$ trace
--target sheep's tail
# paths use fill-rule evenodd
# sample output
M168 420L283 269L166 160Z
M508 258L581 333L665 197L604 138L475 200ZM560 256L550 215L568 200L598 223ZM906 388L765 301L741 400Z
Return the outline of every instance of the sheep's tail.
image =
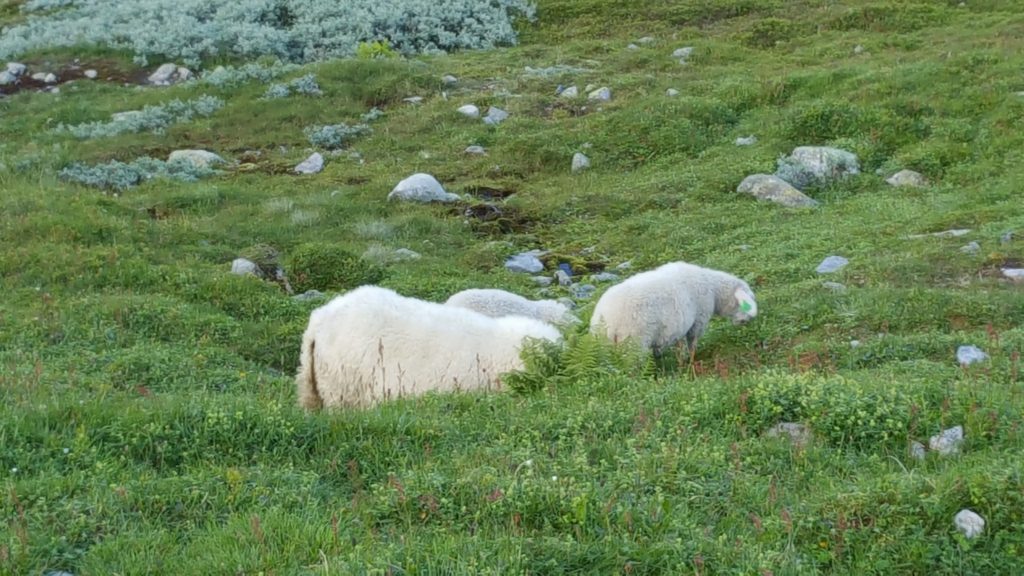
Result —
M323 404L323 400L319 392L315 369L315 339L312 334L303 339L300 362L300 370L296 377L297 394L300 407L309 410L319 410Z

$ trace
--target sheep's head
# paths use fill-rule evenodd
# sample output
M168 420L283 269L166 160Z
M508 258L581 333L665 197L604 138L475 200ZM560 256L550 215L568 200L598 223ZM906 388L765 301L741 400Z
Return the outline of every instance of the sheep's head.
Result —
M742 284L733 291L733 300L729 316L732 320L734 324L744 324L756 316L758 312L758 308L752 290L746 284Z

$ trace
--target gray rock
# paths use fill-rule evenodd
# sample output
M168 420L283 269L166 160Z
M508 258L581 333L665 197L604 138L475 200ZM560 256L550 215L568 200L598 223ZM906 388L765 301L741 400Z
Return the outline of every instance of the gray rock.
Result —
M988 359L988 355L976 346L972 345L962 345L957 348L956 356L957 360L960 365L965 366L977 363L982 362Z
M612 96L610 89L606 87L601 87L588 93L588 100L595 101L600 101L605 102L611 100Z
M666 90L666 95L670 97L675 97L679 95L680 94L679 90L672 88L670 88Z
M985 525L985 520L978 514L968 509L963 509L954 516L954 526L968 539L972 539L978 536L983 532Z
M458 108L457 112L467 117L476 119L480 117L480 111L478 107L472 104L467 104Z
M953 229L931 233L910 235L906 237L909 239L917 239L929 237L946 238L960 237L969 233L973 230L970 229Z
M505 267L510 271L520 273L536 274L544 270L544 266L537 256L537 251L531 251L518 254L509 258L505 263Z
M846 258L840 256L832 255L827 257L820 263L816 269L817 273L822 274L833 273L839 271L850 263Z
M573 283L572 277L568 273L561 269L555 270L555 278L560 286L571 286Z
M919 460L923 460L926 456L926 447L921 443L916 441L912 441L909 448L909 453L912 458Z
M509 113L499 108L491 106L488 110L487 114L483 119L484 122L490 125L498 125L509 117Z
M442 77L442 83L446 86L452 86L458 83L458 79L454 76L449 74Z
M648 45L652 44L656 42L655 38L649 36L645 36L635 40L635 43L641 45Z
M559 95L559 97L571 99L572 98L577 98L579 94L578 88L574 85L563 90Z
M393 256L394 260L399 261L406 261L417 260L421 258L421 254L418 253L410 249L404 248L400 248L393 251Z
M292 298L297 301L309 301L321 299L325 297L325 294L315 289L311 289L301 294L294 295Z
M159 85L167 85L171 83L173 77L178 71L177 65L170 63L165 63L159 67L156 71L151 74L148 78L149 83Z
M8 62L6 65L6 71L16 78L24 75L27 71L27 67L25 64L16 62Z
M168 158L168 162L186 161L199 168L207 168L213 165L225 163L225 160L217 154L204 150L192 149L185 149L181 150L176 150L171 152Z
M627 45L627 49L632 50L636 50L640 48L637 44L631 43Z
M774 426L765 432L767 437L785 437L795 446L801 448L808 446L813 439L813 435L809 427L799 423L783 422Z
M584 89L585 90L583 91L588 93L596 89L598 85L592 84L587 84Z
M813 186L824 186L860 173L859 162L857 156L847 151L831 147L815 146L802 146L794 149L790 155L778 160L778 166L775 175L791 184L798 189L804 189Z
M626 261L619 264L615 267L615 269L621 271L625 271L631 269L632 265L631 259L630 261Z
M321 172L324 166L324 157L319 153L314 153L295 167L294 171L301 174L315 174Z
M186 81L192 78L193 74L190 69L183 67L178 67L176 71L177 81Z
M486 155L486 151L484 147L477 145L472 145L467 147L464 151L465 154L476 155Z
M943 456L948 456L958 454L964 438L963 426L957 426L943 431L940 434L933 436L929 439L929 448Z
M694 47L689 46L683 47L677 49L672 53L672 57L681 60L681 63L691 56L694 50Z
M1000 244L1007 244L1011 243L1014 239L1015 235L1015 231L1008 231L1000 236Z
M232 261L231 270L232 274L244 276L261 276L261 272L257 264L245 258L238 258Z
M0 86L7 85L15 83L19 78L7 70L0 72Z
M89 79L95 79L98 77L98 73L96 70L92 69L88 69L83 72L84 77L88 78Z
M751 195L758 199L777 203L787 207L795 208L814 207L818 205L817 201L807 196L782 179L772 175L760 174L755 174L744 179L737 188L737 192Z
M553 283L553 279L551 277L543 276L532 276L531 280L535 282L538 286L543 287L548 287Z
M597 288L591 284L575 284L569 287L569 289L575 299L588 299L596 292Z
M44 576L74 576L73 574L65 571L49 571L44 574Z
M980 244L977 241L973 241L965 245L958 249L962 253L969 255L976 255L980 252L981 248Z
M1001 269L1003 276L1015 282L1024 282L1024 268L1003 268Z
M117 112L112 114L111 118L113 122L118 122L129 121L133 119L142 115L142 112L137 110L130 110L132 111Z
M586 169L590 167L591 164L589 158L585 155L578 152L573 155L571 166L571 171L574 173L579 172Z
M58 79L56 75L52 73L42 72L31 74L31 78L34 80L45 83L50 84L56 83Z
M887 183L895 187L923 187L928 185L927 180L920 173L907 169L903 169L886 179Z
M751 135L746 137L739 137L735 139L734 144L737 146L750 146L756 144L758 140L756 136Z
M851 340L849 344L850 344L851 348L856 348L860 347L861 343L859 340L853 339L855 340Z
M860 54L864 52L864 47L861 45L856 45L853 50L854 55L855 54Z
M822 286L828 289L834 293L844 293L846 290L846 286L840 283L828 281L822 283Z
M609 272L602 272L592 276L592 280L599 282L611 282L619 280L620 276L616 274Z
M432 175L423 173L416 173L399 182L388 195L388 200L399 200L425 203L430 202L439 202L446 203L456 201L460 199L458 195L446 192L442 186Z
M423 102L424 98L420 96L414 96L408 97L403 99L403 102L411 104L419 104Z

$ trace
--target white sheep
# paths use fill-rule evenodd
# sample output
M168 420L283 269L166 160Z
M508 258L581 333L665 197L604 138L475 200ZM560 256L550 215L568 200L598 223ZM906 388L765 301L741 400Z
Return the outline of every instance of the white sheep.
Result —
M307 409L344 406L366 407L400 396L413 396L433 391L501 389L501 374L523 368L520 352L528 338L559 343L561 335L555 327L535 319L518 316L491 318L473 311L402 296L391 290L374 286L363 286L336 298L312 312L302 341L300 367L295 380L299 404Z
M452 295L444 305L469 309L494 318L513 315L523 316L537 319L554 325L563 327L579 323L579 318L572 314L566 305L555 300L531 300L513 293L497 289L468 289Z
M692 358L695 353L697 342L705 331L713 315L728 317L736 324L744 323L755 317L758 311L753 292L746 282L728 273L681 262L673 262L633 276L607 290L598 301L591 318L591 333L606 335L613 343L631 339L644 349L659 354L684 338Z

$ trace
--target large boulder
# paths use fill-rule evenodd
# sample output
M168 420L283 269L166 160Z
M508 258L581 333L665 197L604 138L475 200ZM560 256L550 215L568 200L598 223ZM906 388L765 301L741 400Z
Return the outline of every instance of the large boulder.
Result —
M737 188L737 192L751 195L760 200L770 201L792 208L814 207L818 205L817 201L807 196L782 179L772 175L760 174L755 174L744 179Z
M398 183L388 195L388 200L398 200L424 203L435 202L450 203L461 199L457 194L448 193L432 175L424 173L418 173L410 176Z
M802 146L794 149L790 155L779 159L775 175L801 190L810 187L825 186L860 173L859 161L856 155L850 152L836 148L819 146Z

